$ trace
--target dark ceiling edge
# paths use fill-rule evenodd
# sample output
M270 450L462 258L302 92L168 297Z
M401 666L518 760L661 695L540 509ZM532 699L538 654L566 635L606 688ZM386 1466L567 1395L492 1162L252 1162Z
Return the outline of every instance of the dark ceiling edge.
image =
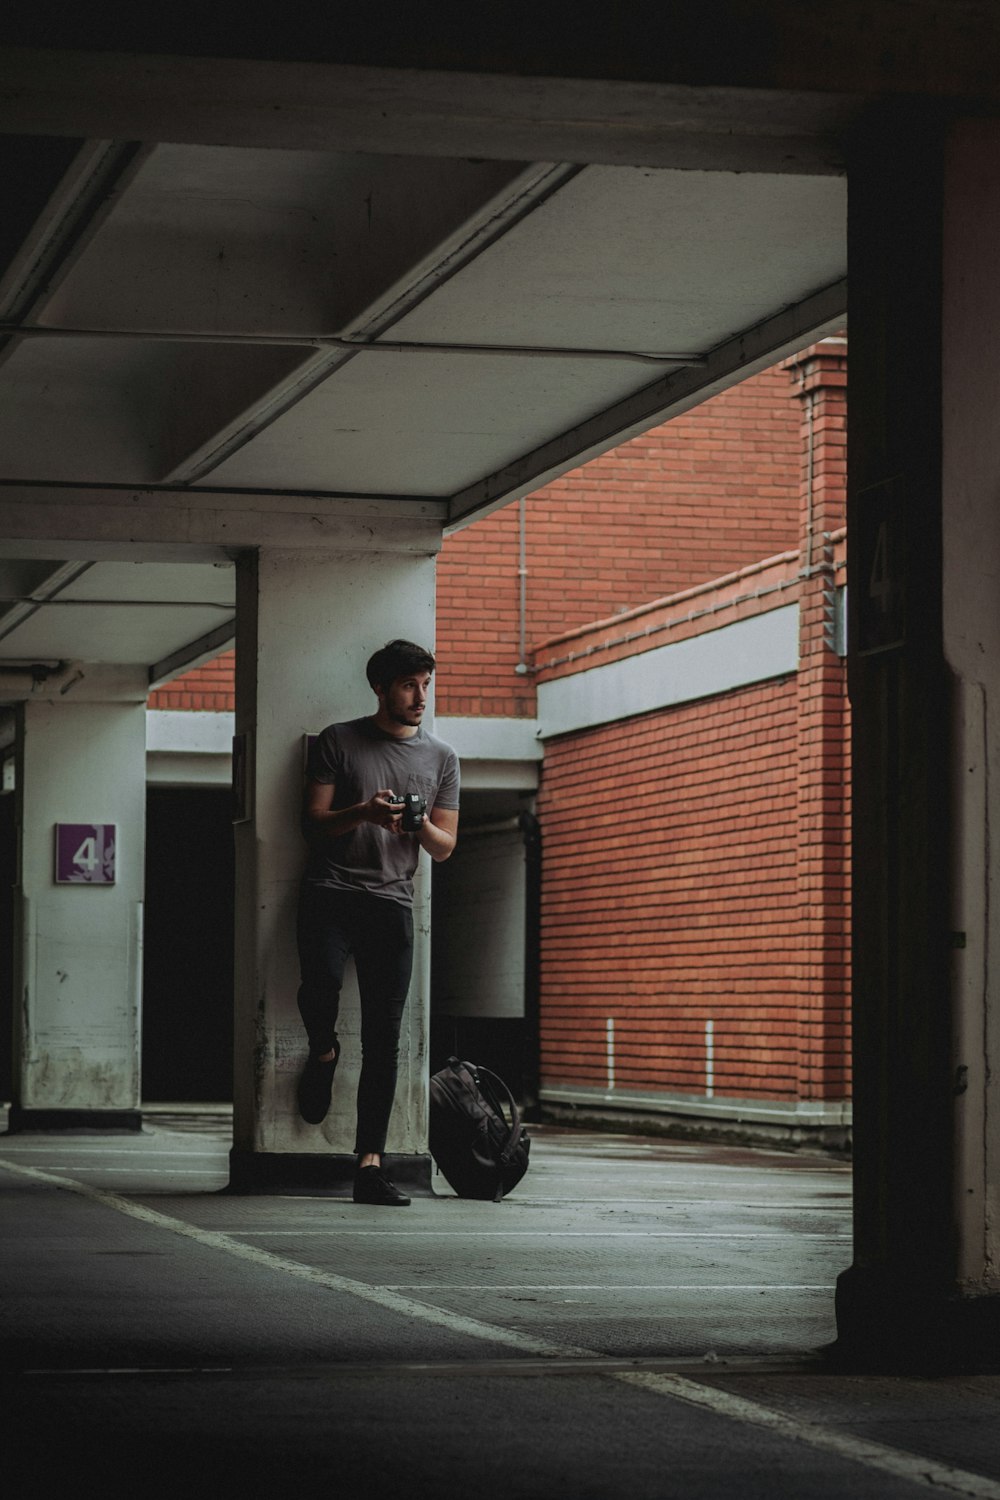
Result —
M597 26L583 23L578 8L558 5L524 7L480 6L435 15L433 7L335 6L326 13L313 7L283 6L279 25L269 10L218 2L192 23L183 8L157 5L80 8L38 0L8 0L3 32L11 44L44 49L53 43L82 52L157 53L192 57L305 60L321 65L387 66L400 70L474 71L496 76L669 80L698 86L843 87L844 77L863 77L871 90L912 89L928 74L936 78L965 69L989 74L998 38L998 18L993 0L913 0L888 5L877 0L840 0L833 6L788 0L674 0L665 8L616 7L600 12Z
M452 532L480 517L534 491L602 453L687 410L737 382L763 370L846 323L847 281L844 277L717 346L701 366L684 368L657 380L451 497L446 533Z
M149 685L152 689L176 676L184 669L191 668L215 656L235 642L236 626L234 617L218 627L175 651L165 658L151 665L148 670Z

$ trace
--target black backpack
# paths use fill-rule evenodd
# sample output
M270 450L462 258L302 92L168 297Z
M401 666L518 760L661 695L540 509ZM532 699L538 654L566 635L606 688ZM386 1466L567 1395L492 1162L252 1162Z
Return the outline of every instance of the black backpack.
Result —
M458 1197L497 1201L513 1189L528 1170L530 1141L521 1122L517 1105L507 1085L492 1071L452 1056L445 1067L430 1079L430 1151L442 1173ZM510 1109L511 1123L504 1116L504 1103Z

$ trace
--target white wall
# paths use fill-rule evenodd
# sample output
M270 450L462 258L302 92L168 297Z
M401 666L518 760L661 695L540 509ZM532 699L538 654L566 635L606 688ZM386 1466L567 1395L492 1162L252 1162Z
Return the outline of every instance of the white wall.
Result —
M141 698L131 702L28 702L20 710L18 785L20 840L19 933L17 971L15 1090L23 1109L131 1110L139 1106L139 1038L145 819L145 705ZM58 823L103 823L117 825L117 877L114 885L57 885L54 876L54 826Z
M520 830L506 828L500 832L463 834L451 859L437 872L435 883L434 948L435 1015L501 1018L518 1018L524 1015L525 953L525 851Z

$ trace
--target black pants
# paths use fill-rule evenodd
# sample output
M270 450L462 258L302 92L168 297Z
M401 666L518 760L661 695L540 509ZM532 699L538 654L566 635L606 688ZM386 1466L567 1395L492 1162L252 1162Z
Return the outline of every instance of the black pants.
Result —
M396 1085L400 1026L412 970L413 940L412 910L398 902L384 898L304 883L301 889L298 918L298 940L301 974L298 1003L313 1054L321 1055L334 1048L341 985L348 956L354 955L361 1003L362 1066L358 1089L356 1150L359 1154L383 1152Z

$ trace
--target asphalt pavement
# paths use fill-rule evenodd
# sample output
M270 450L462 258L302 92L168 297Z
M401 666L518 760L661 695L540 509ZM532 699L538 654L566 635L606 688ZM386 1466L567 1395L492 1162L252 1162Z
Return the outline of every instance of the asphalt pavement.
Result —
M236 1196L226 1192L230 1121L223 1110L162 1108L133 1136L0 1134L0 1468L12 1496L64 1497L69 1489L108 1496L321 1494L356 1500L448 1496L647 1500L853 1496L895 1500L937 1493L1000 1498L1000 1376L896 1377L838 1372L823 1356L834 1337L833 1283L851 1259L850 1166L822 1157L536 1127L528 1176L502 1205L457 1200L438 1177L435 1194L402 1209L360 1207L338 1196Z

